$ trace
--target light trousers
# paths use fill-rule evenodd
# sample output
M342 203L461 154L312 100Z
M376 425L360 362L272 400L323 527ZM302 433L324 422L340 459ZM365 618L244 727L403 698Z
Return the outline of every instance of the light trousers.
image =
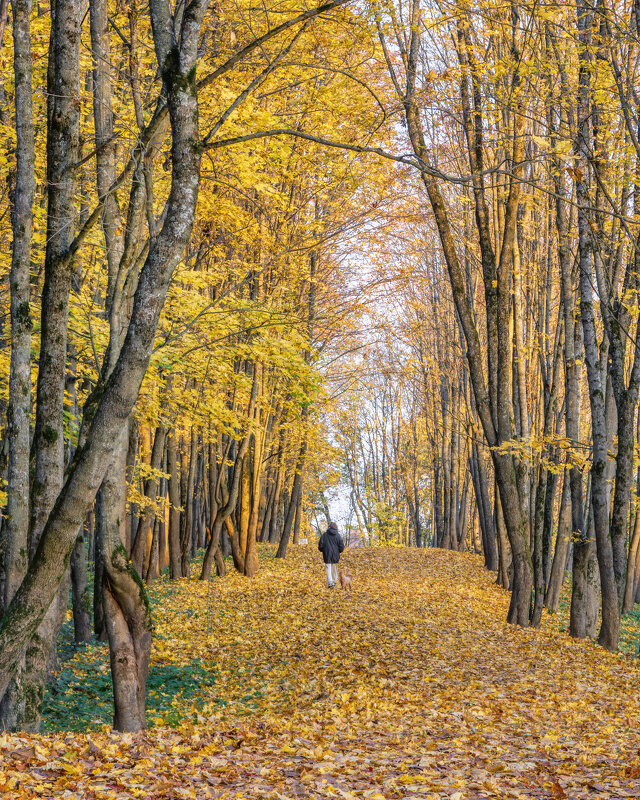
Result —
M325 566L328 586L332 586L336 584L338 577L338 568L337 564L331 564L327 563Z

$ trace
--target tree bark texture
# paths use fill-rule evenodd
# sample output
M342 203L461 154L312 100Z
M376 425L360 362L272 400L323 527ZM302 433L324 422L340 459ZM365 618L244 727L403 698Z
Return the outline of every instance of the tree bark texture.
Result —
M11 301L11 355L7 435L8 443L7 505L5 526L6 546L3 609L9 603L25 574L28 563L29 501L29 471L31 388L30 363L31 349L30 280L32 217L35 183L34 173L35 163L32 99L32 67L30 31L31 0L13 0L14 72L15 90L16 146L16 182L12 200L12 216L13 246L10 279Z
M581 178L575 182L578 207L578 234L580 305L592 421L593 459L591 470L591 501L602 594L602 622L599 641L606 649L617 650L619 635L619 612L609 525L609 509L606 473L608 455L604 389L600 363L593 303L593 249L591 229L589 221L590 196L588 179L590 168L589 161L592 147L590 124L590 91L591 57L589 51L593 13L586 3L579 2L577 6L578 37L581 44L579 52L578 131L576 143ZM587 581L587 574L589 541L587 532L583 531L577 538L574 549L574 571L583 570L580 580ZM581 625L570 632L577 637L583 633Z
M81 531L77 539L71 558L71 576L74 637L76 644L92 641L92 633L90 609L90 598L87 574L87 557L83 532Z
M64 571L64 565L74 546L77 532L91 505L113 455L113 445L124 428L137 397L150 357L158 321L170 279L191 236L199 184L200 157L195 70L199 32L207 3L192 0L185 9L179 39L174 37L168 6L159 0L151 0L150 5L155 48L165 89L172 132L172 177L164 224L152 241L136 288L131 318L120 354L99 398L94 398L95 408L84 443L77 451L62 489L56 500L25 578L4 615L0 632L0 694L4 694L13 675L20 655L50 606ZM119 590L114 585L112 595Z
M32 224L32 210L35 187L35 155L32 100L32 66L30 21L32 0L13 0L13 35L16 144L16 181L12 199L11 220L13 236L12 258L10 275L11 351L7 421L8 462L6 519L3 526L4 558L0 607L6 609L26 573L29 559L29 470L31 391L30 363L31 349L30 278ZM18 677L18 683L13 683L0 703L0 729L17 727L24 714L25 699ZM6 15L8 3L3 5L3 26Z

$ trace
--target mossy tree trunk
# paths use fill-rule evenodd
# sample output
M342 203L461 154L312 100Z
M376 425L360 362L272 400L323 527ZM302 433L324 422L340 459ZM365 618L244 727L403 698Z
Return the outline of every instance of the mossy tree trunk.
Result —
M33 124L30 31L31 0L15 0L13 6L14 74L15 81L16 151L16 179L12 205L13 250L10 278L11 298L11 355L7 435L8 445L8 472L6 526L7 548L5 557L4 596L0 601L3 608L10 601L24 576L28 563L29 501L29 454L30 442L29 419L31 404L30 354L32 325L29 306L32 221L32 209L35 185L34 171L35 159Z
M110 659L114 696L114 729L122 731L134 731L146 728L145 711L146 684L151 646L151 621L146 590L138 573L128 557L124 543L126 504L126 490L125 469L128 434L126 429L120 437L115 458L101 485L100 525L104 551L102 596L106 632L109 643Z
M170 279L191 236L199 187L200 159L195 68L198 51L198 38L207 2L192 0L185 9L179 32L175 34L168 3L150 0L153 35L172 131L172 167L171 186L162 228L151 238L147 255L138 281L125 339L113 369L85 406L85 423L82 443L77 450L63 486L49 515L25 578L4 615L0 629L0 696L4 694L16 671L22 653L50 607L76 541L77 533L103 480L107 467L114 459L114 445L125 430L151 355L159 317ZM130 584L135 579L128 569L122 568L122 559L112 558L105 585L109 587L109 596L126 607L132 597L143 606L139 593L132 592ZM141 641L148 641L141 633Z
M7 606L26 573L28 562L29 502L29 467L31 392L30 359L32 325L29 306L32 223L32 209L35 185L35 157L32 102L32 66L30 21L32 0L13 0L14 83L16 138L16 174L12 202L13 247L10 279L11 301L11 352L7 430L8 449L7 506L4 524L4 557L0 609ZM20 684L13 684L0 707L0 729L15 727L25 709ZM5 18L7 7L3 4Z
M57 0L52 6L52 22L49 52L47 150L47 233L42 296L41 331L34 441L34 473L30 501L29 551L33 555L62 486L64 466L64 397L67 349L67 324L73 265L69 250L75 225L76 177L79 152L79 105L76 100L79 95L79 54L82 2ZM23 715L18 717L17 727L35 732L40 726L41 703L58 627L58 615L55 603L44 617L27 650L22 682L25 703Z

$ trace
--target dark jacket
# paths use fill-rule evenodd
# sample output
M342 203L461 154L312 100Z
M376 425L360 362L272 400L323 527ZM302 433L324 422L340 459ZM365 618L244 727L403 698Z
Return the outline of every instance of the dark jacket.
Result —
M318 543L318 549L323 555L324 564L338 564L340 555L344 549L344 542L339 533L336 525L332 522L324 534L322 534Z

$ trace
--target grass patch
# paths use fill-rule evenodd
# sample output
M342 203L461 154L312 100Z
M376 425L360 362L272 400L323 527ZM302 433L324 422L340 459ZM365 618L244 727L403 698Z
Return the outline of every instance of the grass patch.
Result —
M106 643L96 643L79 648L72 661L66 663L47 688L44 704L43 731L48 732L70 731L78 732L112 725L113 699L111 676L108 661L108 648ZM174 663L152 663L147 684L147 719L150 727L161 725L176 727L186 721L197 722L196 706L203 696L208 696L215 683L217 675L216 669L198 659L184 664Z
M631 612L622 616L620 630L619 651L627 655L638 655L640 642L640 604L636 604ZM545 611L545 619L549 621L551 625L561 632L568 634L570 619L571 597L571 573L566 572L557 613L555 614ZM599 630L600 618L597 625Z

